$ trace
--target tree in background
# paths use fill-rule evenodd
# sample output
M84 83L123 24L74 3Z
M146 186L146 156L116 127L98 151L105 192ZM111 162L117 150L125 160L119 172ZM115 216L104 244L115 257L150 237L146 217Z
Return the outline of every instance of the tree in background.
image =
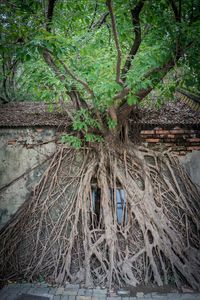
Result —
M23 276L31 281L41 275L46 279L62 283L67 280L74 282L84 282L86 286L115 284L119 286L153 282L159 285L174 283L178 286L184 282L198 289L200 278L199 235L199 193L175 158L168 153L160 153L135 145L129 138L129 115L147 99L152 90L158 89L161 94L172 93L177 85L196 91L199 86L199 56L200 42L198 37L200 22L198 1L169 0L159 1L144 0L130 1L61 1L57 0L41 1L17 1L3 2L1 15L2 43L1 53L3 102L13 100L7 89L13 86L13 94L18 99L26 94L34 98L61 103L71 125L71 131L62 136L62 140L69 144L58 149L32 196L25 203L6 227L1 232L2 247L0 251L1 269L6 278L19 278Z

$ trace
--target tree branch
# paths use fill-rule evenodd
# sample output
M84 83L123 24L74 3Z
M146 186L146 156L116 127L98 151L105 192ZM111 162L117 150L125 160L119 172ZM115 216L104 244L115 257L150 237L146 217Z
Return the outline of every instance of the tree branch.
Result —
M94 97L94 93L93 91L89 86L87 82L81 79L70 70L60 59L59 61L60 63L63 67L66 73L68 73L74 80L78 82L85 87L85 88L91 96L93 99Z
M145 0L140 0L133 10L132 8L131 10L132 22L134 29L135 38L132 46L128 56L126 60L125 64L122 70L122 77L125 82L126 78L127 73L131 66L131 64L140 46L141 42L141 33L140 20L139 16L143 8Z
M181 1L179 0L179 8L177 7L175 1L173 0L169 0L169 2L171 6L174 13L175 18L177 22L181 22Z
M176 44L175 57L171 59L161 67L154 68L154 69L147 72L143 77L143 79L150 77L154 74L159 74L158 79L154 80L154 86L153 85L149 85L146 89L142 89L135 94L139 101L141 101L152 91L155 85L159 83L168 72L174 67L176 63L183 54L184 52L180 45L180 36L177 37ZM125 102L125 103L120 106L122 107L119 107L117 112L118 120L123 120L127 117L134 107L134 105L130 106ZM169 0L171 6L174 13L175 19L177 23L181 23L181 0L179 0L179 9L176 5L175 1L173 0ZM114 98L114 99L118 99L122 100L123 98L127 97L131 90L130 88L126 87L123 91L117 94ZM142 5L141 2L144 2L140 1L141 6L140 12L144 4ZM139 14L138 17L139 19Z
M4 51L2 54L2 60L3 58L2 63L3 79L3 90L5 97L6 101L9 102L11 101L11 97L10 99L7 89L7 79L8 77L6 73L6 67L5 60ZM5 104L5 101L4 102Z
M84 108L85 108L89 109L87 104L84 99L82 99L78 91L77 90L75 85L72 86L72 90L70 92L68 89L66 85L66 79L64 75L62 74L60 70L56 65L50 53L46 48L43 53L43 56L45 61L51 68L54 72L56 76L60 79L60 81L64 83L68 94L72 102L76 105L77 109ZM93 108L93 110L101 127L102 132L104 132L105 131L103 122L102 121L99 111L95 108ZM83 84L83 83L87 85L88 84L78 78L80 80L78 81L76 76L70 71L71 76L73 75L75 79L79 82ZM74 119L70 112L68 111L66 111L71 120L73 121ZM68 74L69 72L68 67L67 70L65 65L65 70ZM64 67L63 63L60 60L60 62L63 66Z
M108 12L103 14L102 15L100 18L96 23L92 24L92 26L88 29L90 30L94 30L96 28L100 28L106 21L106 19L109 14Z
M98 6L98 0L96 0L95 3L95 5L93 17L90 25L88 29L88 31L91 29L94 23L96 17Z
M55 74L59 79L62 82L66 83L66 79L64 75L62 74L60 70L55 63L50 52L46 49L43 52L43 57L46 63L48 64Z
M142 89L137 92L134 96L141 102L154 88L164 77L171 69L175 66L176 62L174 59L172 59L162 66L163 67L156 68L152 70L145 74L143 78L146 78L156 73L156 74L159 73L160 74L159 78L154 81L154 87L153 85L149 85L146 89ZM126 102L120 107L119 107L117 112L118 120L121 121L125 120L127 117L131 112L135 106L136 105L131 105L131 106ZM126 91L123 96L125 99L130 92L132 90L127 88ZM117 98L120 99L124 99L122 98ZM179 59L181 56L180 54Z
M44 50L43 52L43 56L45 61L50 67L53 71L55 75L59 78L60 81L64 83L65 89L67 90L67 94L69 95L73 103L74 101L74 95L73 93L68 91L68 89L66 85L66 79L64 75L62 74L60 70L56 65L51 55L48 50ZM66 111L66 114L67 112L69 118L70 118L72 122L74 119L72 115L69 111Z
M51 24L53 16L55 5L55 4L57 0L49 0L48 5L47 13L47 17L46 30L50 32L51 28Z
M117 57L116 74L116 82L120 84L121 85L123 85L123 82L121 78L120 79L121 68L122 52L120 46L119 40L119 36L117 31L116 22L114 14L112 5L112 1L111 0L107 0L106 3L107 6L110 14L111 20L111 25L113 33L115 44L117 52Z

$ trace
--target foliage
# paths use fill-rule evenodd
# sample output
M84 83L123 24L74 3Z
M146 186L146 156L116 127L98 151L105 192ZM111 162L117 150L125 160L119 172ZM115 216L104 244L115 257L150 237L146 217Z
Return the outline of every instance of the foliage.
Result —
M198 1L155 0L111 1L96 0L96 2L89 0L74 1L46 0L26 1L15 0L1 3L1 11L0 15L1 23L1 55L0 62L2 71L1 80L2 102L22 100L35 100L51 102L60 101L72 101L76 109L69 115L73 117L73 130L82 131L86 134L95 128L101 131L103 123L106 130L118 128L135 104L141 104L143 100L153 89L157 89L159 103L173 94L177 86L197 92L200 85L200 70L199 59L200 41L198 37L200 26ZM118 111L123 111L123 105L127 102L130 107L120 119ZM107 121L100 122L97 112ZM116 115L110 114L111 106ZM165 75L170 72L171 75L164 80ZM117 63L121 74L117 74ZM52 13L48 15L50 7L52 7Z
M62 143L69 143L69 145L76 149L80 149L81 147L81 141L78 137L67 135L69 134L63 134L61 138Z

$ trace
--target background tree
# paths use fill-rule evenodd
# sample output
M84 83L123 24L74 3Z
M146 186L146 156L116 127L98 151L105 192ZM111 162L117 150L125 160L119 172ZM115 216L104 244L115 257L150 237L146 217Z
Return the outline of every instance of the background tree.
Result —
M61 1L57 0L41 1L22 1L2 2L1 24L2 34L2 86L4 103L13 99L8 93L10 71L17 82L15 86L15 94L29 94L35 99L61 102L72 125L71 132L64 135L62 139L72 145L72 148L66 146L59 148L43 177L35 189L33 196L28 199L8 225L1 232L2 249L0 253L2 273L8 278L24 276L30 280L42 276L62 284L66 279L75 282L84 282L88 287L97 284L110 286L114 283L120 286L126 284L135 285L142 282L153 282L159 285L170 283L173 279L177 286L184 282L198 289L200 278L199 241L199 192L178 164L178 160L167 153L154 152L135 145L130 141L128 119L130 113L147 98L153 89L159 89L161 93L173 92L177 85L193 90L198 89L200 79L198 54L200 47L199 34L200 16L198 1L169 0L159 1L144 0L126 1ZM117 214L119 201L122 218L120 222ZM65 106L65 102L71 102L72 106ZM98 198L98 213L95 202Z

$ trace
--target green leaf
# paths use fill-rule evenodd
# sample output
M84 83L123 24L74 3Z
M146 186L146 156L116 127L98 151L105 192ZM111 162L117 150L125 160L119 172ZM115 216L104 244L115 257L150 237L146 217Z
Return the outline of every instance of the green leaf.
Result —
M129 106L130 104L130 106L138 103L138 98L135 96L130 94L128 97L127 102Z

